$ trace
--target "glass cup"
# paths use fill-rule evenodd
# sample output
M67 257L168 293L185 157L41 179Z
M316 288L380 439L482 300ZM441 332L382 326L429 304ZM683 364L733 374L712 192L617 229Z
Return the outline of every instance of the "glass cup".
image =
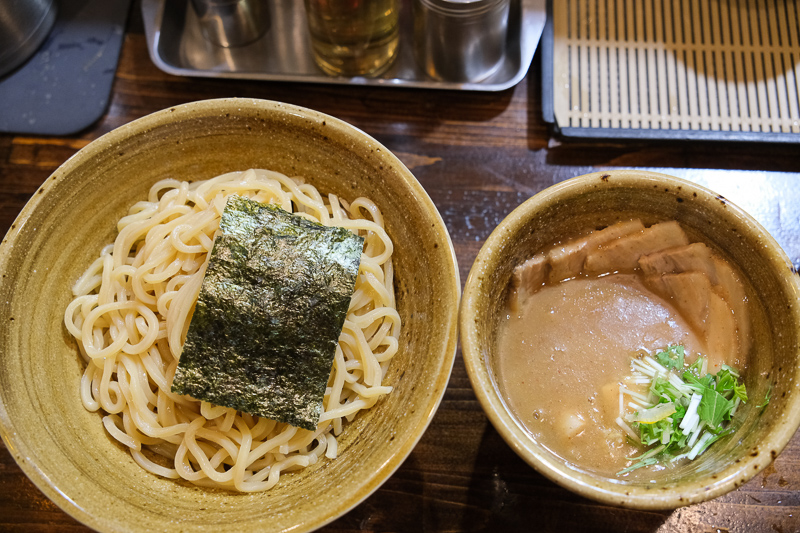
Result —
M315 61L326 74L333 76L376 76L388 69L397 55L399 39L399 0L305 0L308 24Z

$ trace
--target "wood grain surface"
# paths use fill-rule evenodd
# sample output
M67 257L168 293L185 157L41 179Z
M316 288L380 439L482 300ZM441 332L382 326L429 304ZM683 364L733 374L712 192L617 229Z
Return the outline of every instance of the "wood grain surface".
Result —
M539 53L524 81L500 94L183 78L161 73L149 59L138 3L133 3L109 109L99 122L79 134L62 137L0 135L0 229L6 231L34 191L60 164L92 140L124 123L169 106L207 98L246 97L276 100L316 109L347 121L378 139L403 160L424 186L444 218L455 245L463 285L478 250L493 228L516 206L545 187L574 176L602 169L643 168L687 178L712 188L750 212L778 239L796 265L800 267L800 147L793 145L657 142L638 143L570 142L560 139L542 119ZM459 352L447 391L431 426L406 462L374 495L343 517L322 529L326 532L389 531L697 532L786 533L800 531L800 434L796 435L772 466L738 490L710 502L668 512L648 512L611 508L576 496L545 479L515 455L489 423L473 393ZM0 531L79 532L87 529L56 507L24 476L4 446L0 445Z

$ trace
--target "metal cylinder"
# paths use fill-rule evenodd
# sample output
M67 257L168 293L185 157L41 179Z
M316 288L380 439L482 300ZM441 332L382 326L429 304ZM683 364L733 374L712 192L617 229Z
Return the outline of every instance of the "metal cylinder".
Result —
M414 0L414 53L419 66L430 77L437 80L457 82L478 82L490 76L500 65L505 55L509 8L509 0Z
M36 51L48 35L56 19L57 8L53 0L10 0L0 2L0 77L20 65Z
M268 11L266 2L259 0L192 0L192 4L195 10L203 34L207 40L216 45L224 47L230 47L241 46L256 41L264 34L269 25Z

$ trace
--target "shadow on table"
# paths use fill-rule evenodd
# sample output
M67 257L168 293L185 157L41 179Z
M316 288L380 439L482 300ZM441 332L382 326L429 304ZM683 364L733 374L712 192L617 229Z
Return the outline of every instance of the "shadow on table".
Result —
M519 531L556 532L561 533L573 531L590 532L654 532L669 518L669 513L640 511L610 507L575 495L543 477L514 453L490 424L486 424L472 477L469 484L467 507L473 511L465 514L459 529L463 531Z

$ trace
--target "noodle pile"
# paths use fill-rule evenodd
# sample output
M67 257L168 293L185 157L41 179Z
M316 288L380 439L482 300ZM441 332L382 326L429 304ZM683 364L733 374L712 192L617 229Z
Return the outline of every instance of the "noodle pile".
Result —
M381 383L391 358L397 352L400 323L393 292L392 243L384 229L381 212L368 198L358 198L350 204L332 194L323 198L314 186L267 169L228 173L209 180L190 183L167 179L153 185L147 201L137 202L119 222L116 242L106 247L73 287L74 298L65 311L65 326L74 337L87 364L81 383L81 397L86 410L104 412L103 425L110 435L128 448L134 460L146 470L167 478L188 480L194 484L248 492L267 490L276 485L282 472L297 470L315 463L322 455L333 460L344 420L351 421L360 410L370 408L392 388ZM313 432L169 392L227 197L234 193L262 203L270 203L324 225L344 227L366 238L354 292L335 354L334 363L325 393L322 418Z

